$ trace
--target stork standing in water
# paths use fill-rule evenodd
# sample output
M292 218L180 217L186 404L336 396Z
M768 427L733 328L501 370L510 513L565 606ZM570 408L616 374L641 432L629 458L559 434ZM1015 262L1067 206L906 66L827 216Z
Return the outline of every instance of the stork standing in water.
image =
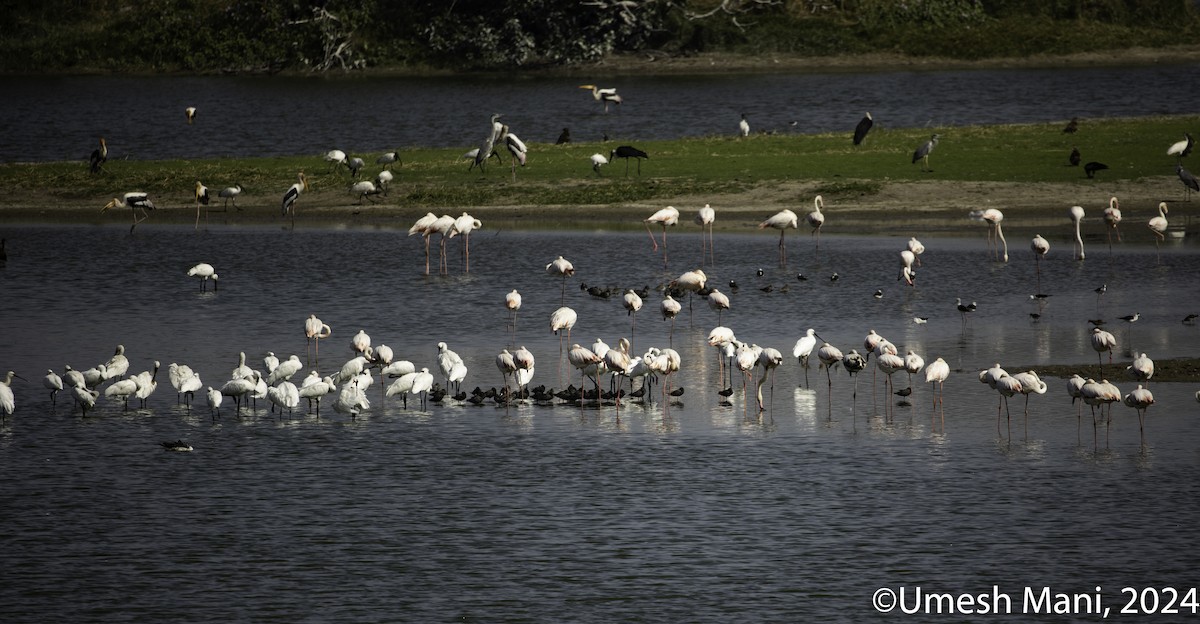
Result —
M298 181L290 187L285 193L282 200L281 209L281 216L291 215L291 225L294 230L295 216L295 205L300 194L310 189L304 172L298 173Z
M789 209L784 209L759 224L757 228L761 229L772 228L780 231L779 248L779 265L786 268L786 246L784 237L787 229L796 229L798 226L798 218L796 214Z
M662 243L664 266L665 269L668 263L667 256L667 252L666 231L667 227L674 226L678 223L680 214L678 210L671 205L657 211L644 221L655 251L658 251L658 243L652 233L650 226L651 223L656 223L662 228Z
M112 208L126 208L130 209L133 217L133 223L130 229L130 233L132 234L137 225L148 218L147 210L154 210L155 207L145 192L128 192L123 194L121 198L113 198L102 208L101 212L103 213ZM139 219L137 215L139 210L143 216Z
M207 187L199 181L196 181L194 193L196 204L196 217L194 229L198 230L198 224L201 210L201 206L205 206L206 229L208 222L208 212L207 207L210 201L210 196Z

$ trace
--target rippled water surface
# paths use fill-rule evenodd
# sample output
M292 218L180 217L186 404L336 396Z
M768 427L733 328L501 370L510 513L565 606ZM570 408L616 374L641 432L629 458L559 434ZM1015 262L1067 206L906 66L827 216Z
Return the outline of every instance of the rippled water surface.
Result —
M491 112L501 112L512 130L528 142L553 142L565 126L577 141L597 141L606 135L619 142L735 133L740 114L746 114L755 132L850 132L865 111L872 111L879 128L1051 122L1069 119L1196 113L1194 93L1179 86L1200 81L1200 65L1161 66L852 73L760 73L714 76L631 75L611 78L515 77L506 74L459 77L132 77L110 76L56 77L0 77L6 105L0 108L0 161L86 160L100 135L108 138L111 159L231 157L321 154L333 148L382 152L414 146L477 148ZM626 102L608 114L579 83L596 81L618 89ZM198 108L196 125L184 124L184 107Z
M1198 329L1179 320L1195 310L1199 251L1190 239L1165 245L1159 265L1153 246L1091 244L1086 262L1071 261L1065 231L1042 267L1043 306L1030 301L1036 281L1032 256L1015 250L1009 264L988 262L982 227L977 238L930 239L913 290L895 282L897 252L907 238L823 237L818 255L807 236L789 235L789 267L779 269L772 235L720 235L710 279L734 300L723 320L742 340L780 349L787 357L764 392L769 407L758 415L735 375L732 400L723 405L716 354L703 343L717 316L701 301L671 327L658 316L658 293L631 319L618 301L587 296L579 284L653 288L699 262L699 236L683 226L671 233L669 269L643 234L494 232L472 235L471 273L462 274L458 238L449 242L449 277L424 277L421 241L387 230L298 231L143 227L132 238L123 227L8 227L9 260L0 273L0 367L16 369L17 412L0 427L1 618L6 622L83 621L680 621L860 621L874 615L871 596L880 587L980 593L997 586L1018 597L1025 585L1092 594L1099 585L1115 610L1124 604L1119 588L1194 584L1198 468L1196 384L1156 383L1143 446L1133 409L1114 405L1111 431L1093 434L1087 407L1079 424L1061 378L1029 401L1029 434L1023 434L1023 400L1012 398L1013 434L997 433L997 394L976 380L977 371L999 361L1011 370L1044 364L1096 362L1086 339L1089 318L1105 318L1120 342L1114 372L1131 344L1160 360L1193 354ZM516 337L538 357L534 384L580 383L576 371L555 367L559 347L547 320L562 298L580 314L571 341L634 339L635 350L673 344L684 361L671 383L686 392L669 404L476 406L448 401L424 411L370 388L371 408L356 419L337 414L278 416L263 402L236 417L227 400L220 417L178 405L164 374L169 362L189 363L210 386L224 383L242 350L256 369L265 353L306 355L301 321L314 312L334 328L320 349L322 373L349 358L349 338L361 328L403 358L435 369L436 342L446 341L470 367L465 388L502 384L492 359L508 342L503 296L515 287L524 295ZM943 425L933 417L931 390L917 377L909 405L897 404L868 369L855 384L843 371L804 370L790 355L792 344L809 326L846 352L874 328L901 348L950 362ZM161 360L160 387L143 410L104 400L84 419L63 393L54 408L39 379L47 368L88 368L106 360L117 343L125 344L134 372ZM205 294L185 271L198 260L216 264L222 288ZM575 263L577 275L565 283L544 274L544 265L561 252ZM181 438L195 446L193 453L166 453L158 442ZM978 301L979 309L962 323L953 298ZM1135 310L1143 317L1130 327L1115 319Z

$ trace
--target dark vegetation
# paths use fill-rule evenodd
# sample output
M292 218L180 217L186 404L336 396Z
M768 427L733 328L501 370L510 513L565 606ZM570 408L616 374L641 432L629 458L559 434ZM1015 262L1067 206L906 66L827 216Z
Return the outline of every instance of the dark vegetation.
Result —
M559 67L592 62L614 54L637 53L680 56L713 53L831 56L882 52L909 56L978 59L1117 50L1133 46L1151 48L1200 43L1200 24L1194 2L1187 0L771 0L350 0L259 2L245 0L13 0L0 15L0 71L12 73L81 72L213 72L350 71L378 68L413 70L467 70Z

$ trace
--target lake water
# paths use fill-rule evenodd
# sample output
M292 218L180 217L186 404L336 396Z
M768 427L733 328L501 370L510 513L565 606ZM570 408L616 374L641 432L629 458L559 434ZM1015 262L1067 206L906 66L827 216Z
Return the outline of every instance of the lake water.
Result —
M159 159L323 154L334 147L367 155L415 146L476 148L484 134L490 114L499 112L515 133L528 142L553 142L566 126L576 141L636 141L735 133L740 114L746 113L754 132L851 132L865 110L873 113L879 132L889 128L1064 121L1072 117L1095 118L1197 113L1194 93L1179 86L1200 81L1200 64L1154 66L1038 69L710 75L676 76L639 75L603 78L530 77L486 74L463 77L124 77L120 76L0 77L6 105L0 109L0 162L86 160L101 135L109 140L110 158ZM626 102L608 113L578 84L596 81L619 90ZM184 124L184 108L197 106L197 124Z
M997 432L997 393L978 382L976 372L999 361L1008 368L1094 361L1087 319L1103 318L1119 340L1118 364L1130 346L1161 360L1193 354L1198 329L1179 320L1195 311L1200 250L1190 238L1163 245L1160 262L1152 245L1090 246L1086 262L1071 261L1068 227L1048 235L1054 247L1041 269L1042 306L1028 299L1037 290L1033 255L1014 243L1007 265L989 261L982 225L977 237L929 239L914 289L895 281L901 237L823 236L818 254L807 235L789 234L789 266L778 267L773 235L719 235L710 280L733 299L722 321L742 339L785 352L762 415L744 399L740 379L724 405L715 352L703 342L718 318L701 300L671 327L658 316L658 285L699 264L701 241L694 225L671 231L668 268L642 233L492 231L472 235L471 273L462 272L459 239L449 241L449 276L423 276L423 246L400 230L235 228L115 227L5 227L9 260L0 271L0 368L16 370L17 411L0 426L0 619L6 622L234 621L591 622L861 621L877 614L871 599L881 589L957 593L1006 593L1019 613L1025 589L1101 595L1113 619L1175 621L1181 616L1118 616L1131 587L1188 590L1195 581L1197 494L1197 384L1149 383L1158 403L1149 409L1143 445L1132 408L1113 406L1111 431L1093 438L1086 406L1080 424L1062 379L1048 378L1049 392L1031 397L1027 439L1021 397L1011 399L1012 435ZM354 420L329 410L280 418L261 402L237 418L226 404L220 418L178 405L164 373L169 362L189 363L210 386L223 384L243 351L256 369L265 353L306 355L302 320L314 312L334 329L320 349L322 373L350 358L349 338L362 328L401 357L435 370L436 343L446 341L470 367L464 388L502 384L492 359L508 342L504 295L516 287L525 297L515 331L539 361L533 384L580 383L576 371L556 366L559 344L547 320L563 299L580 314L571 341L633 337L636 351L672 343L684 361L671 383L686 390L675 402L595 407L443 403L422 411L370 388L371 408ZM933 417L931 388L915 379L909 405L899 405L866 370L855 385L844 371L803 370L789 352L808 326L846 352L874 328L901 348L950 362L943 423ZM143 410L102 399L85 419L62 393L54 407L39 381L46 369L87 368L105 361L120 342L137 372L160 360L159 388ZM580 283L652 289L635 322L616 299L600 300L579 290ZM221 290L205 293L185 271L200 260L216 265ZM578 273L564 284L543 269L559 253L572 260ZM193 453L166 453L158 442L182 438L196 447ZM977 301L979 309L962 322L954 298ZM1098 618L1024 615L1021 621L1094 621ZM1125 393L1134 387L1114 363L1112 377ZM1128 327L1116 317L1137 311L1142 319Z

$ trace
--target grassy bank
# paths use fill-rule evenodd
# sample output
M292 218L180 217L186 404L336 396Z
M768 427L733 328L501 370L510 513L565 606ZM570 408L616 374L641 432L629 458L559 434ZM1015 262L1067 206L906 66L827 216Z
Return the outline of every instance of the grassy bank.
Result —
M711 203L727 214L745 211L751 220L765 210L806 208L818 192L838 211L962 212L984 204L1016 210L1051 211L1057 217L1066 204L1107 201L1107 194L1122 194L1123 206L1151 207L1161 200L1181 199L1183 188L1174 174L1175 158L1166 155L1166 147L1200 124L1200 116L1083 120L1076 135L1062 133L1063 123L909 129L875 129L861 147L852 146L847 133L695 138L634 143L649 154L637 176L637 162L616 160L593 173L589 159L594 152L609 155L614 143L530 144L528 165L512 175L507 153L503 166L492 158L485 174L469 170L464 149L406 149L389 194L362 202L348 192L351 180L345 170L332 170L318 154L279 158L142 161L110 161L100 175L89 174L86 162L0 164L0 189L6 199L1 212L9 220L108 222L98 211L108 199L130 190L147 191L159 207L152 220L182 223L194 218L193 184L200 179L213 191L237 183L246 189L237 203L243 210L227 217L242 222L277 219L281 196L303 170L312 188L300 200L300 214L318 218L350 214L365 220L407 218L427 212L486 211L499 218L519 220L553 213L571 221L617 221L669 204L691 207ZM910 161L914 149L936 132L942 137L930 160L933 172L923 172ZM1072 147L1079 147L1085 161L1101 161L1110 167L1088 180L1081 167L1067 166ZM372 178L380 167L371 164L364 173ZM357 154L372 164L376 154ZM746 220L725 220L722 225L738 225Z

